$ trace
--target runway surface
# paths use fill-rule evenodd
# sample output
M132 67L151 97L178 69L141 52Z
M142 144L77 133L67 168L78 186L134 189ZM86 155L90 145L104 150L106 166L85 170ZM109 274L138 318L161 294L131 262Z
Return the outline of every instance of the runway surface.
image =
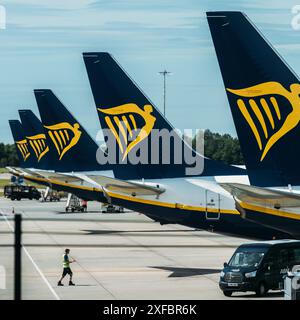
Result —
M64 213L65 202L52 203L24 200L15 202L0 198L0 267L4 266L6 274L6 289L0 289L0 299L13 299L13 207L15 212L23 215L23 286L22 291L23 299L168 299L257 299L253 293L238 293L230 298L226 298L218 287L219 274L224 262L228 260L237 247L248 240L230 237L199 230L194 230L178 225L161 225L138 213L128 212L121 214L100 214L100 204L88 203L89 213ZM66 279L63 287L58 287L57 283L62 271L62 256L65 248L71 248L71 255L77 262L71 265L74 273L75 287L69 287ZM272 292L265 299L283 299L282 293Z

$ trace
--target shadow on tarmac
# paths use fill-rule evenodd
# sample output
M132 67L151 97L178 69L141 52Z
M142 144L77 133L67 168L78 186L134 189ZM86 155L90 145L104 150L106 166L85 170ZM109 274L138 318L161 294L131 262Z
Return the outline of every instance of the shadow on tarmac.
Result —
M219 273L222 270L218 269L198 268L175 267L158 266L154 266L150 268L162 269L161 270L169 271L172 273L167 277L187 277L201 275L206 275Z
M282 291L272 291L265 294L267 295L263 297L259 297L254 293L245 293L237 295L234 292L232 296L234 298L256 298L254 299L261 298L259 299L271 298L284 297L284 292Z

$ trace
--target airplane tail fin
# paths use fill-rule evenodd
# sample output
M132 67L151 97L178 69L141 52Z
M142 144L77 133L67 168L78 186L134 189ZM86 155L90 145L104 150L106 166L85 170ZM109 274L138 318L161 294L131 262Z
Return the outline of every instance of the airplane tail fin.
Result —
M258 186L281 186L290 184L295 185L300 183L300 167L298 162L300 146L300 128L299 124L300 118L300 88L299 79L279 54L251 22L246 15L240 12L207 12L207 18L231 110L251 184Z
M182 139L172 126L150 100L110 54L105 52L95 52L91 53L83 53L83 56L99 118L101 126L105 133L108 153L116 151L116 159L120 165L114 168L115 176L124 180L123 173L128 174L137 179L146 178L150 179L178 177L186 177L186 169L193 166L186 162L184 156L185 152L190 154L205 166L195 175L207 175L240 174L242 170L213 161L195 153ZM163 138L170 142L168 152L163 146ZM164 137L160 140L152 140L159 135ZM121 169L125 163L126 171ZM175 150L178 146L180 151ZM136 158L132 161L132 156ZM157 142L151 145L153 141ZM168 159L164 158L166 154Z
M16 148L18 157L19 159L20 167L25 168L31 168L35 167L36 161L34 158L30 148L28 140L26 138L21 122L18 120L9 120L9 123L12 134Z
M33 154L36 158L37 162L36 167L38 169L52 169L51 166L52 160L47 139L44 130L43 126L41 122L34 113L30 110L19 110L19 114L25 135L29 145Z
M50 89L39 89L34 91L35 96L46 135L49 142L49 146L50 152L56 157L55 166L55 170L64 172L75 171L83 171L104 170L108 169L104 166L100 166L96 159L96 157L98 146L79 122L74 117L53 93Z

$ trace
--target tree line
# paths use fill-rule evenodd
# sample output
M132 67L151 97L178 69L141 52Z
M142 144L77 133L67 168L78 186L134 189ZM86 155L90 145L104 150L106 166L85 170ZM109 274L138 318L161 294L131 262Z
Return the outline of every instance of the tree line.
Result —
M229 134L224 134L214 133L207 129L204 133L204 154L209 158L216 160L221 161L227 164L235 164L239 165L244 164L243 156L240 149L240 145L238 139L233 137ZM14 144L8 144L0 143L0 167L11 166L19 166L19 161L17 155L16 148ZM195 137L192 142L195 147Z
M239 141L238 139L233 137L229 134L224 134L214 133L209 130L205 130L204 135L204 155L209 158L223 162L227 164L242 165L244 164L244 160L241 151ZM196 146L195 137L192 142L194 147Z
M17 155L16 148L14 144L8 144L0 143L0 167L11 166L18 166L19 164L18 156Z

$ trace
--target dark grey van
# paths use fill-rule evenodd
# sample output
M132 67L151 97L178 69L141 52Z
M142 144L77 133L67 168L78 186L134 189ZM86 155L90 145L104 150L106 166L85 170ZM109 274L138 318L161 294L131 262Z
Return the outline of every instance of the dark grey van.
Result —
M238 247L228 263L224 263L224 268L221 273L219 285L225 296L231 296L233 292L243 291L241 292L254 291L259 296L264 296L270 290L283 289L283 276L287 274L287 271L292 269L294 265L300 265L300 241L294 240L275 240L273 241L265 241L261 242L244 244Z
M31 199L29 200L35 199L37 200L41 198L41 193L33 186L13 185L6 185L4 188L4 195L6 198L10 198L13 202L16 198L16 200L20 200L24 198L27 199Z

